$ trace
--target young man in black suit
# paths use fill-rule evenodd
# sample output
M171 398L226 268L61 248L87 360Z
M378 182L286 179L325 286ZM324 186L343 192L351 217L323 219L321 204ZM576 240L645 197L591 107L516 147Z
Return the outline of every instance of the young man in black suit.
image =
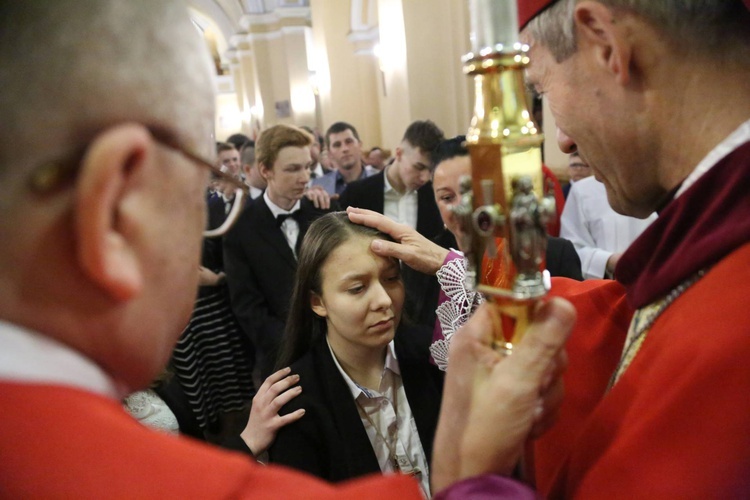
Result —
M272 373L278 346L284 329L295 271L299 246L310 223L325 212L316 208L304 195L310 175L309 169L312 162L310 148L314 139L306 132L294 126L278 125L264 131L256 143L256 156L259 172L267 180L267 188L263 195L251 201L231 231L224 238L224 259L233 310L244 332L254 342L260 375L263 379Z
M442 228L442 222L433 194L430 180L434 166L433 152L443 139L443 132L431 121L415 121L408 127L400 144L396 149L394 161L381 172L372 176L351 183L341 195L339 203L344 210L349 206L368 209L381 213L398 222L404 223L414 228L421 234L430 239L437 235Z

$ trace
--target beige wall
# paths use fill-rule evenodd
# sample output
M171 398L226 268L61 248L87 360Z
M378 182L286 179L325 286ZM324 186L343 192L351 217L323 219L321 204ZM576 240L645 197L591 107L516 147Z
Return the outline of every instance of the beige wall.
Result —
M449 137L467 132L470 116L468 93L469 80L462 72L461 56L469 51L469 38L465 23L467 15L466 2L456 2L452 0L403 0L408 64L407 68L409 87L408 97L411 103L411 120L429 118L433 119Z
M338 120L348 122L356 127L364 144L368 146L381 143L380 112L377 99L377 62L372 52L373 40L360 40L360 34L350 37L352 16L352 2L348 0L312 0L311 5L312 24L314 45L313 49L320 95L322 132L330 125ZM360 19L363 13L356 11L355 15ZM367 34L361 34L361 38L365 38Z
M411 122L421 119L430 119L436 122L449 137L467 132L470 116L470 94L468 80L462 73L460 58L469 49L468 28L468 13L465 3L452 0L378 0L381 62L383 77L379 83L382 133L385 147L395 147L399 143L405 129Z
M243 24L248 30L234 39L237 49L231 70L235 85L238 112L242 119L242 131L251 135L258 125L265 127L278 123L291 123L316 127L322 132L335 121L347 121L356 126L366 148L376 145L392 149L397 146L407 126L416 119L432 119L450 136L466 133L471 116L472 90L469 79L462 72L461 57L469 48L468 8L464 0L311 0L308 14L290 18L277 13L252 16ZM275 103L290 100L292 115L287 118L276 118ZM376 57L373 49L379 44L380 58Z

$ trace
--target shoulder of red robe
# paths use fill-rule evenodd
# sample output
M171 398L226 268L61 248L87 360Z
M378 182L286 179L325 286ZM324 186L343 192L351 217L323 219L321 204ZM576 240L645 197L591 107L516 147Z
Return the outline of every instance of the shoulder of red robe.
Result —
M517 6L519 21L519 29L523 29L529 22L547 8L553 5L558 0L517 0Z

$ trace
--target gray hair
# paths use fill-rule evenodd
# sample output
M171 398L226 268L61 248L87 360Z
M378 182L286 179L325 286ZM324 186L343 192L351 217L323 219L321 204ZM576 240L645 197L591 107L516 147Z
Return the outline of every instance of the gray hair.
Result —
M206 153L209 145L213 148L214 86L209 68L212 64L204 43L189 19L185 5L176 0L0 0L0 117L0 185L11 190L39 161L52 159L84 145L105 127L127 120L170 129L186 145Z
M750 14L741 0L597 0L613 9L631 12L643 18L666 36L674 48L685 53L707 55L722 61L733 61L747 65L750 60ZM545 10L527 25L527 32L535 41L547 47L559 63L572 55L577 49L573 14L577 0L559 0L556 4Z

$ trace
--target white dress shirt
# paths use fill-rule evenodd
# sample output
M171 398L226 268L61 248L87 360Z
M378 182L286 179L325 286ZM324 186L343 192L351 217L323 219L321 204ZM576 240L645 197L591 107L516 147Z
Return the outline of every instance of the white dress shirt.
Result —
M625 251L629 246L656 218L656 214L652 214L646 219L638 219L617 214L608 204L605 185L591 176L576 182L571 188L562 213L560 236L569 240L573 243L581 261L583 277L587 279L604 278L607 261L612 254Z
M414 190L401 194L388 182L387 171L384 175L384 215L397 222L406 224L415 230L417 226L418 210L418 194Z
M291 217L285 219L280 228L285 237L285 238L295 257L297 256L295 249L300 230L299 225L295 219ZM263 198L273 215L275 220L278 215L285 214L290 214L300 210L301 202L298 200L291 210L287 211L279 207L270 200L267 189L263 194Z
M382 472L387 473L396 472L392 460L389 446L393 448L402 473L418 468L422 472L417 477L426 496L430 496L428 463L404 389L393 341L387 346L385 363L378 392L360 386L350 378L339 363L332 349L331 354L335 364L351 392L358 409L362 422L373 448ZM392 439L388 444L384 439Z

